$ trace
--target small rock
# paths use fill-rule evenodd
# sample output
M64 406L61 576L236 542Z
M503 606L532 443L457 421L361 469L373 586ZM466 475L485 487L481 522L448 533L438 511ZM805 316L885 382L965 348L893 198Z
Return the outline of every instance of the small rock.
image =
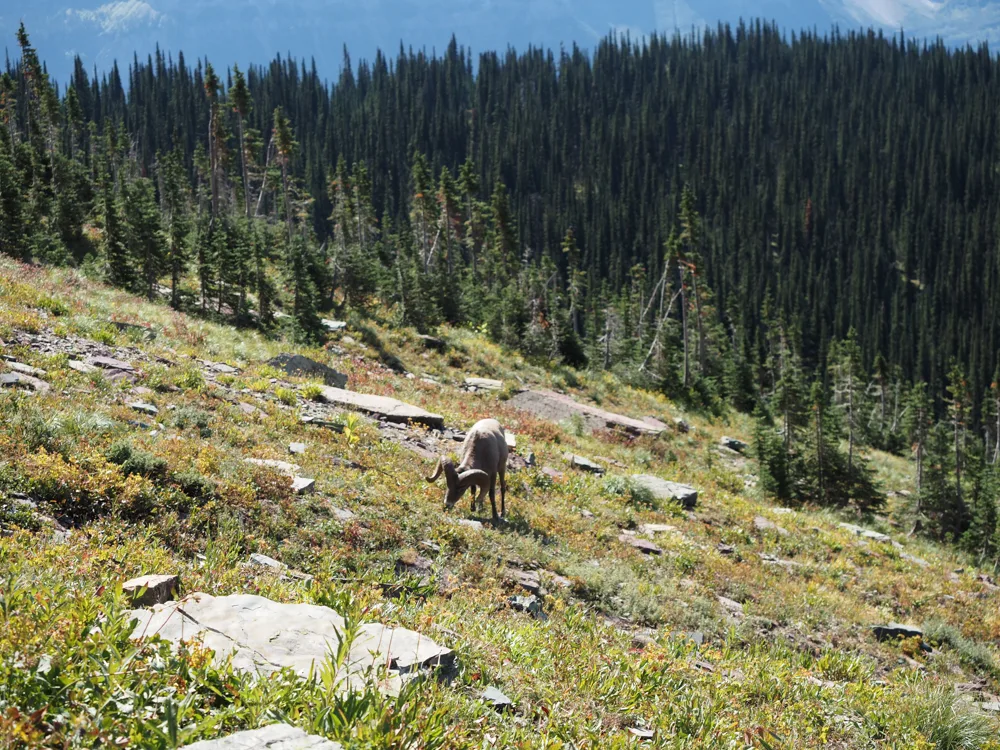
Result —
M250 561L254 564L276 570L282 570L288 566L268 556L258 553L254 553L250 555Z
M336 518L343 523L347 523L357 518L356 514L346 509L335 507L331 507L331 511L335 518Z
M543 610L542 602L533 594L528 596L513 596L508 599L508 605L517 611L526 612L536 619L544 621L548 619Z
M514 704L512 700L499 690L493 687L488 687L480 694L480 699L488 704L497 711L502 712L512 709Z
M839 526L859 536L879 542L886 543L891 541L891 537L887 535L848 523L840 523Z
M541 473L548 477L554 481L558 481L564 478L564 473L550 467L544 467Z
M720 441L720 443L723 447L736 452L742 454L747 450L748 446L745 442L739 440L728 436L723 436Z
M536 457L534 452L529 452L525 460L527 467L534 467L536 464Z
M429 540L424 540L420 542L420 547L426 550L435 554L439 554L441 551L441 546Z
M347 326L347 323L343 321L336 321L328 319L322 319L321 322L324 327L331 331L338 331L345 330Z
M684 419L680 418L674 418L674 424L677 431L681 433L686 434L690 432L690 426Z
M261 409L251 404L243 402L236 404L242 413L248 416L263 415L264 413Z
M158 415L158 408L154 405L143 402L133 402L127 405L133 410L152 416Z
M787 536L789 532L763 516L756 516L753 521L755 529L762 532L767 531L773 531L783 536Z
M602 475L606 472L602 467L586 458L572 454L566 454L564 457L569 463L571 467L594 474Z
M89 374L97 371L99 368L81 361L75 360L69 360L67 363L68 367L73 370L82 374Z
M294 493L299 495L308 494L314 491L316 483L316 479L301 477L294 477L292 481L292 489Z
M717 596L717 601L729 612L734 615L742 616L744 612L743 604L729 598L722 596Z
M663 550L647 540L623 534L618 537L620 541L648 555L662 555Z
M475 531L482 531L484 527L482 523L478 521L470 519L458 519L457 523L462 526L467 527Z
M395 568L397 575L409 574L410 575L428 575L432 572L433 566L433 562L429 559L416 554L412 552L402 554L396 561Z
M507 579L515 583L523 588L531 594L540 595L544 594L539 575L537 571L528 571L515 568L507 568L505 575Z
M306 444L298 442L294 442L289 444L289 454L304 454L306 451Z
M903 638L922 637L923 633L921 629L916 627L895 623L891 623L884 625L875 625L870 628L878 640L882 641Z
M629 727L628 732L639 739L650 740L655 737L655 733L653 730L649 729L634 727Z
M124 594L129 598L133 607L145 607L165 603L172 600L179 586L179 575L148 575L132 579L123 584L122 589Z
M341 340L343 344L348 345L353 345L357 343L355 339L348 335L344 335Z
M697 505L698 491L692 487L674 482L668 481L652 475L633 475L630 479L651 492L656 499L663 500L670 500L678 502L686 509L691 510Z
M134 368L129 363L113 358L101 356L93 356L86 359L84 363L97 368L108 370L117 370L127 372L132 372Z
M736 549L734 546L723 543L719 543L716 548L719 553L725 555L731 555L735 553Z
M1000 712L1000 702L988 702L979 704L979 706L982 710L987 712L996 713Z
M587 509L581 509L580 513L582 517L588 519L592 519L595 517L594 513Z
M208 369L217 373L229 375L234 375L238 373L238 369L224 363L208 363Z

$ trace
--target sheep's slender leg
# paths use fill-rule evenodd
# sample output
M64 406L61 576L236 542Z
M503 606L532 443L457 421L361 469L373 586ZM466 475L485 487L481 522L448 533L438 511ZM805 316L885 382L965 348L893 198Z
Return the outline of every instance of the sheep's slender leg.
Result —
M499 470L499 474L501 493L501 517L505 518L506 516L505 498L506 492L505 467L501 467Z
M492 510L492 517L495 524L499 521L499 517L497 513L496 500L496 489L497 477L495 473L491 478L489 492Z

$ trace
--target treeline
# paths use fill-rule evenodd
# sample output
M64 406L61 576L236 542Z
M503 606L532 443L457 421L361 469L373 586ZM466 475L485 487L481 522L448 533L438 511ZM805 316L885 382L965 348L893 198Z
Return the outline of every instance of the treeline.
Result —
M579 52L483 55L474 75L469 55L453 43L441 58L406 52L345 68L332 87L303 65L283 60L245 72L157 57L130 65L127 89L118 69L90 77L78 61L71 85L60 93L20 28L20 55L0 80L0 251L28 260L79 264L115 283L184 309L267 329L286 316L303 339L322 337L321 316L384 307L400 322L428 330L443 322L474 327L531 357L615 371L629 381L717 411L732 407L759 414L757 447L766 491L779 497L872 509L882 504L862 451L867 445L916 456L921 487L913 512L928 533L967 543L990 556L996 548L993 466L997 457L997 264L996 117L988 103L1000 78L986 49L955 51L869 36L783 39L770 25L713 31L698 39L606 40L591 58Z

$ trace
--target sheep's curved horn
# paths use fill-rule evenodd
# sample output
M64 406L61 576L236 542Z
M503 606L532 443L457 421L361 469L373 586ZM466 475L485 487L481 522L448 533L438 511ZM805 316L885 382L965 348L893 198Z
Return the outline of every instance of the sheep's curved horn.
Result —
M478 485L482 486L488 483L490 478L487 472L480 470L469 470L459 475L458 489L464 489L474 485Z
M428 482L432 483L436 481L440 476L443 470L444 458L439 458L434 471L432 475L425 478Z

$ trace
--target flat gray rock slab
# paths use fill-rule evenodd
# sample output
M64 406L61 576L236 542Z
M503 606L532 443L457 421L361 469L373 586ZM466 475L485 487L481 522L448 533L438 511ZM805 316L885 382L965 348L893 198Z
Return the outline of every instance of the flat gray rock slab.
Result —
M323 326L329 330L334 331L341 331L347 329L347 323L343 321L338 321L327 319L322 319L321 322Z
M566 454L564 457L571 467L594 474L601 475L605 473L605 469L594 462L584 457L572 454Z
M294 477L292 483L292 491L300 495L312 493L315 490L316 480L312 478L298 477Z
M268 364L292 376L316 378L328 385L338 388L345 388L348 379L347 375L343 374L324 364L298 354L283 353L269 361Z
M122 585L123 593L131 600L132 606L151 606L168 602L173 598L179 586L179 575L145 575L128 581Z
M661 500L672 500L678 502L686 509L692 509L697 505L698 495L698 490L692 487L663 479L650 475L632 475L632 480L652 493L655 498Z
M133 367L127 362L109 357L101 356L93 356L87 358L84 362L89 365L100 369L111 370L121 370L127 372L133 371Z
M49 384L37 378L17 372L8 372L0 374L0 387L5 388L14 388L30 390L35 392L44 393L50 390Z
M67 366L71 369L82 374L89 374L97 371L98 368L85 362L71 359L67 361Z
M357 411L388 422L399 423L415 423L424 425L433 429L444 429L444 418L440 415L431 413L419 407L411 405L389 397L358 393L334 387L325 387L320 397L325 402L332 405Z
M648 540L639 537L623 534L619 536L619 540L645 554L652 555L662 555L663 550Z
M840 527L864 538L879 542L886 543L891 541L891 537L884 534L848 523L839 523Z
M306 443L294 442L289 444L289 453L296 455L300 455L306 453Z
M184 746L185 750L343 750L343 745L318 736L308 735L302 730L285 724L277 724L262 728L240 732L219 739L202 741Z
M503 711L512 708L514 704L512 700L502 692L496 688L492 687L487 687L481 694L481 699L495 709L502 712Z
M213 651L216 664L232 656L234 667L241 671L266 676L288 667L301 677L308 677L311 670L318 670L337 649L339 636L344 632L344 619L330 608L312 604L283 604L255 595L214 596L196 592L179 601L157 606L150 610L135 610L130 615L138 621L131 637L136 640L156 635L175 644L197 636ZM455 657L453 652L421 634L404 628L389 628L377 623L361 625L357 639L352 643L345 668L338 678L344 684L361 684L364 672L388 664L387 682L380 686L389 692L398 690L403 675L427 667L452 664Z
M479 390L500 391L503 387L503 381L499 380L484 378L467 377L464 382L467 388Z
M133 402L128 404L129 407L135 411L143 413L152 416L158 415L158 409L155 405L143 402Z
M15 361L8 361L4 363L7 368L15 372L38 378L42 378L46 376L48 372L43 369L34 367Z
M594 406L580 403L566 395L546 390L527 390L516 395L508 402L514 407L534 414L544 419L557 422L570 419L575 415L581 415L590 428L622 428L632 433L658 435L664 431L661 427L652 425L640 420L612 413Z

